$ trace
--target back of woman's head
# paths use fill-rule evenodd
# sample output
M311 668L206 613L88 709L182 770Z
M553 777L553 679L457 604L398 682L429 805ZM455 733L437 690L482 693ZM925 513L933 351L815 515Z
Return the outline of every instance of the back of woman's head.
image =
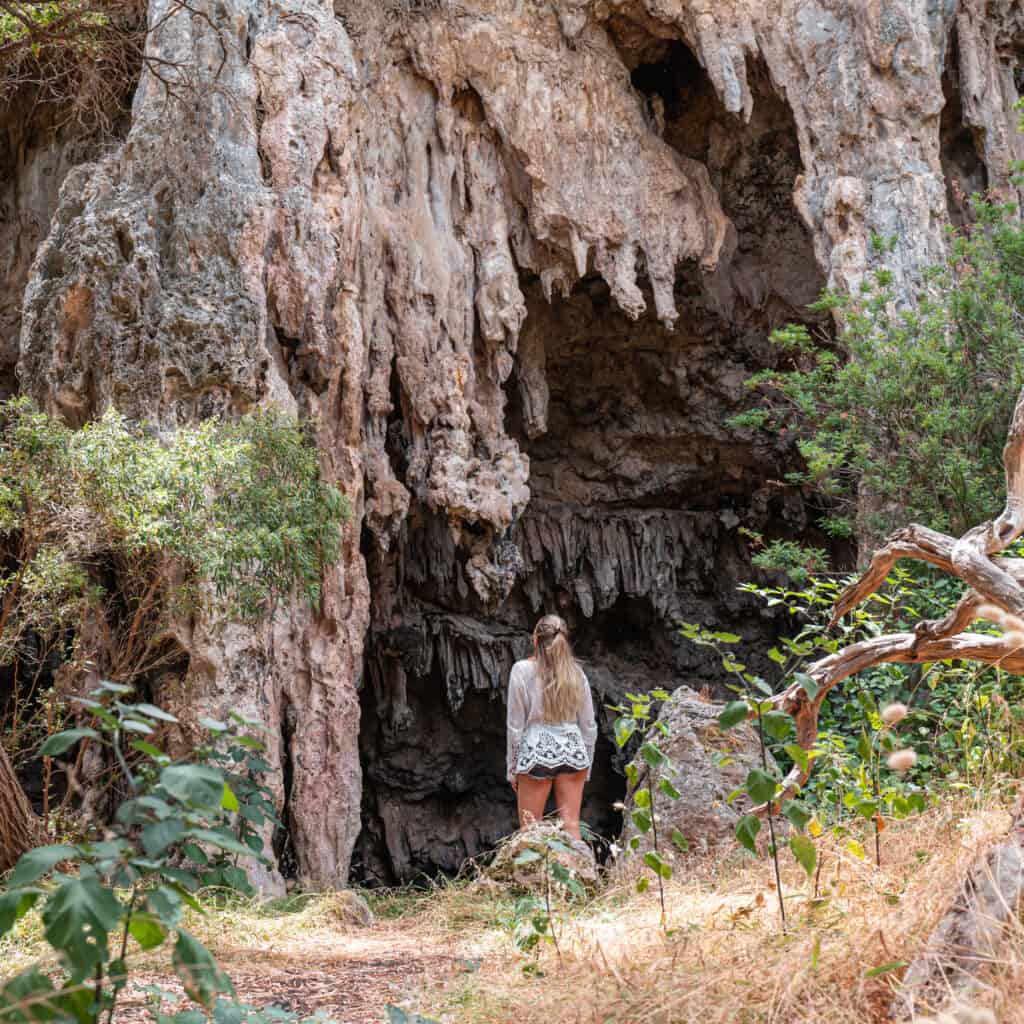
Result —
M556 615L546 615L537 622L533 634L536 653L536 663L542 686L545 722L562 722L575 720L583 701L582 675L576 663L568 637L568 628L564 620Z

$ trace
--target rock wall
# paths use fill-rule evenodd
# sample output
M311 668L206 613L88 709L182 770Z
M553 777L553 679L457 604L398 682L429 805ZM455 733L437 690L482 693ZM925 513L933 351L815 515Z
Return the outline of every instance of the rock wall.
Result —
M749 569L740 526L799 536L809 529L802 497L780 482L795 457L786 439L732 431L724 420L743 403L742 377L776 358L766 339L772 327L798 317L824 284L854 289L873 260L872 233L899 237L886 259L905 295L941 249L952 175L1008 189L1024 25L1012 0L893 0L867 3L661 0L211 0L161 21L169 0L150 0L153 53L186 69L174 96L143 74L126 139L100 160L70 172L17 313L5 297L4 324L20 318L19 387L76 423L112 404L163 426L276 402L313 422L326 474L351 496L356 513L319 614L291 610L257 633L182 636L189 669L168 688L191 713L240 705L267 721L289 833L278 847L307 886L344 883L362 821L354 877L383 881L456 866L507 831L514 817L501 763L504 681L540 610L558 609L573 622L581 655L602 699L634 686L716 683L715 666L677 643L672 624L681 617L735 626L755 646L775 628L734 590ZM609 800L623 788L604 738L585 814L600 827L615 827Z

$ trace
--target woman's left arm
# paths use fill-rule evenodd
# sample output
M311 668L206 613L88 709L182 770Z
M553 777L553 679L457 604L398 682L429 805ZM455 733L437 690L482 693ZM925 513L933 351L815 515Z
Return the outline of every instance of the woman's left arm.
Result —
M590 685L584 672L580 669L580 675L582 680L584 693L583 698L577 718L577 724L580 730L587 752L590 765L587 770L587 777L588 781L591 775L597 732L594 707Z

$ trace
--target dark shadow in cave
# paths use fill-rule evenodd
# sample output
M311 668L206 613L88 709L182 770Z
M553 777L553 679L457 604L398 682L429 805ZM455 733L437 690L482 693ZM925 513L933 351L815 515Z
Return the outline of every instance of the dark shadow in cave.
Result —
M953 55L959 52L954 31L948 44L949 59L942 75L942 85L945 102L940 115L940 157L946 186L948 207L951 221L956 227L963 227L972 221L969 204L970 196L976 192L984 192L988 185L987 168L979 152L979 145L974 132L964 121L959 70Z
M271 843L277 868L283 878L289 881L298 877L298 868L290 822L290 798L292 792L294 769L291 753L294 733L294 712L286 698L282 695L283 706L280 727L280 753L283 798L279 814L280 824L275 827L272 837Z

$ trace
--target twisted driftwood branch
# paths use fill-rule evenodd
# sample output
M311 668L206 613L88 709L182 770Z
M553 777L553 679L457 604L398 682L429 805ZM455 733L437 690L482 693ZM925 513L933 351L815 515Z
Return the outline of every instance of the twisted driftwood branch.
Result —
M1024 533L1024 389L1016 401L1003 454L1006 479L1006 503L1001 516L972 529L957 539L916 524L895 531L874 555L867 570L841 594L834 607L832 624L880 588L897 560L907 558L927 562L963 580L970 588L946 617L919 623L913 632L892 634L857 642L815 662L806 670L819 688L812 699L798 682L773 698L774 705L795 718L797 742L808 751L817 741L819 709L831 689L846 678L879 664L932 662L957 659L999 666L1011 673L1024 675L1024 559L995 558ZM1007 838L982 857L967 876L952 905L931 936L927 949L909 968L892 1012L899 1016L913 1016L919 1007L935 1008L972 983L981 967L997 958L1006 924L1018 914L1024 895L1024 810L1019 809ZM1013 629L999 637L964 632L977 618L995 619ZM797 766L786 777L776 803L793 794L810 776ZM760 805L754 813L765 814L768 805Z

